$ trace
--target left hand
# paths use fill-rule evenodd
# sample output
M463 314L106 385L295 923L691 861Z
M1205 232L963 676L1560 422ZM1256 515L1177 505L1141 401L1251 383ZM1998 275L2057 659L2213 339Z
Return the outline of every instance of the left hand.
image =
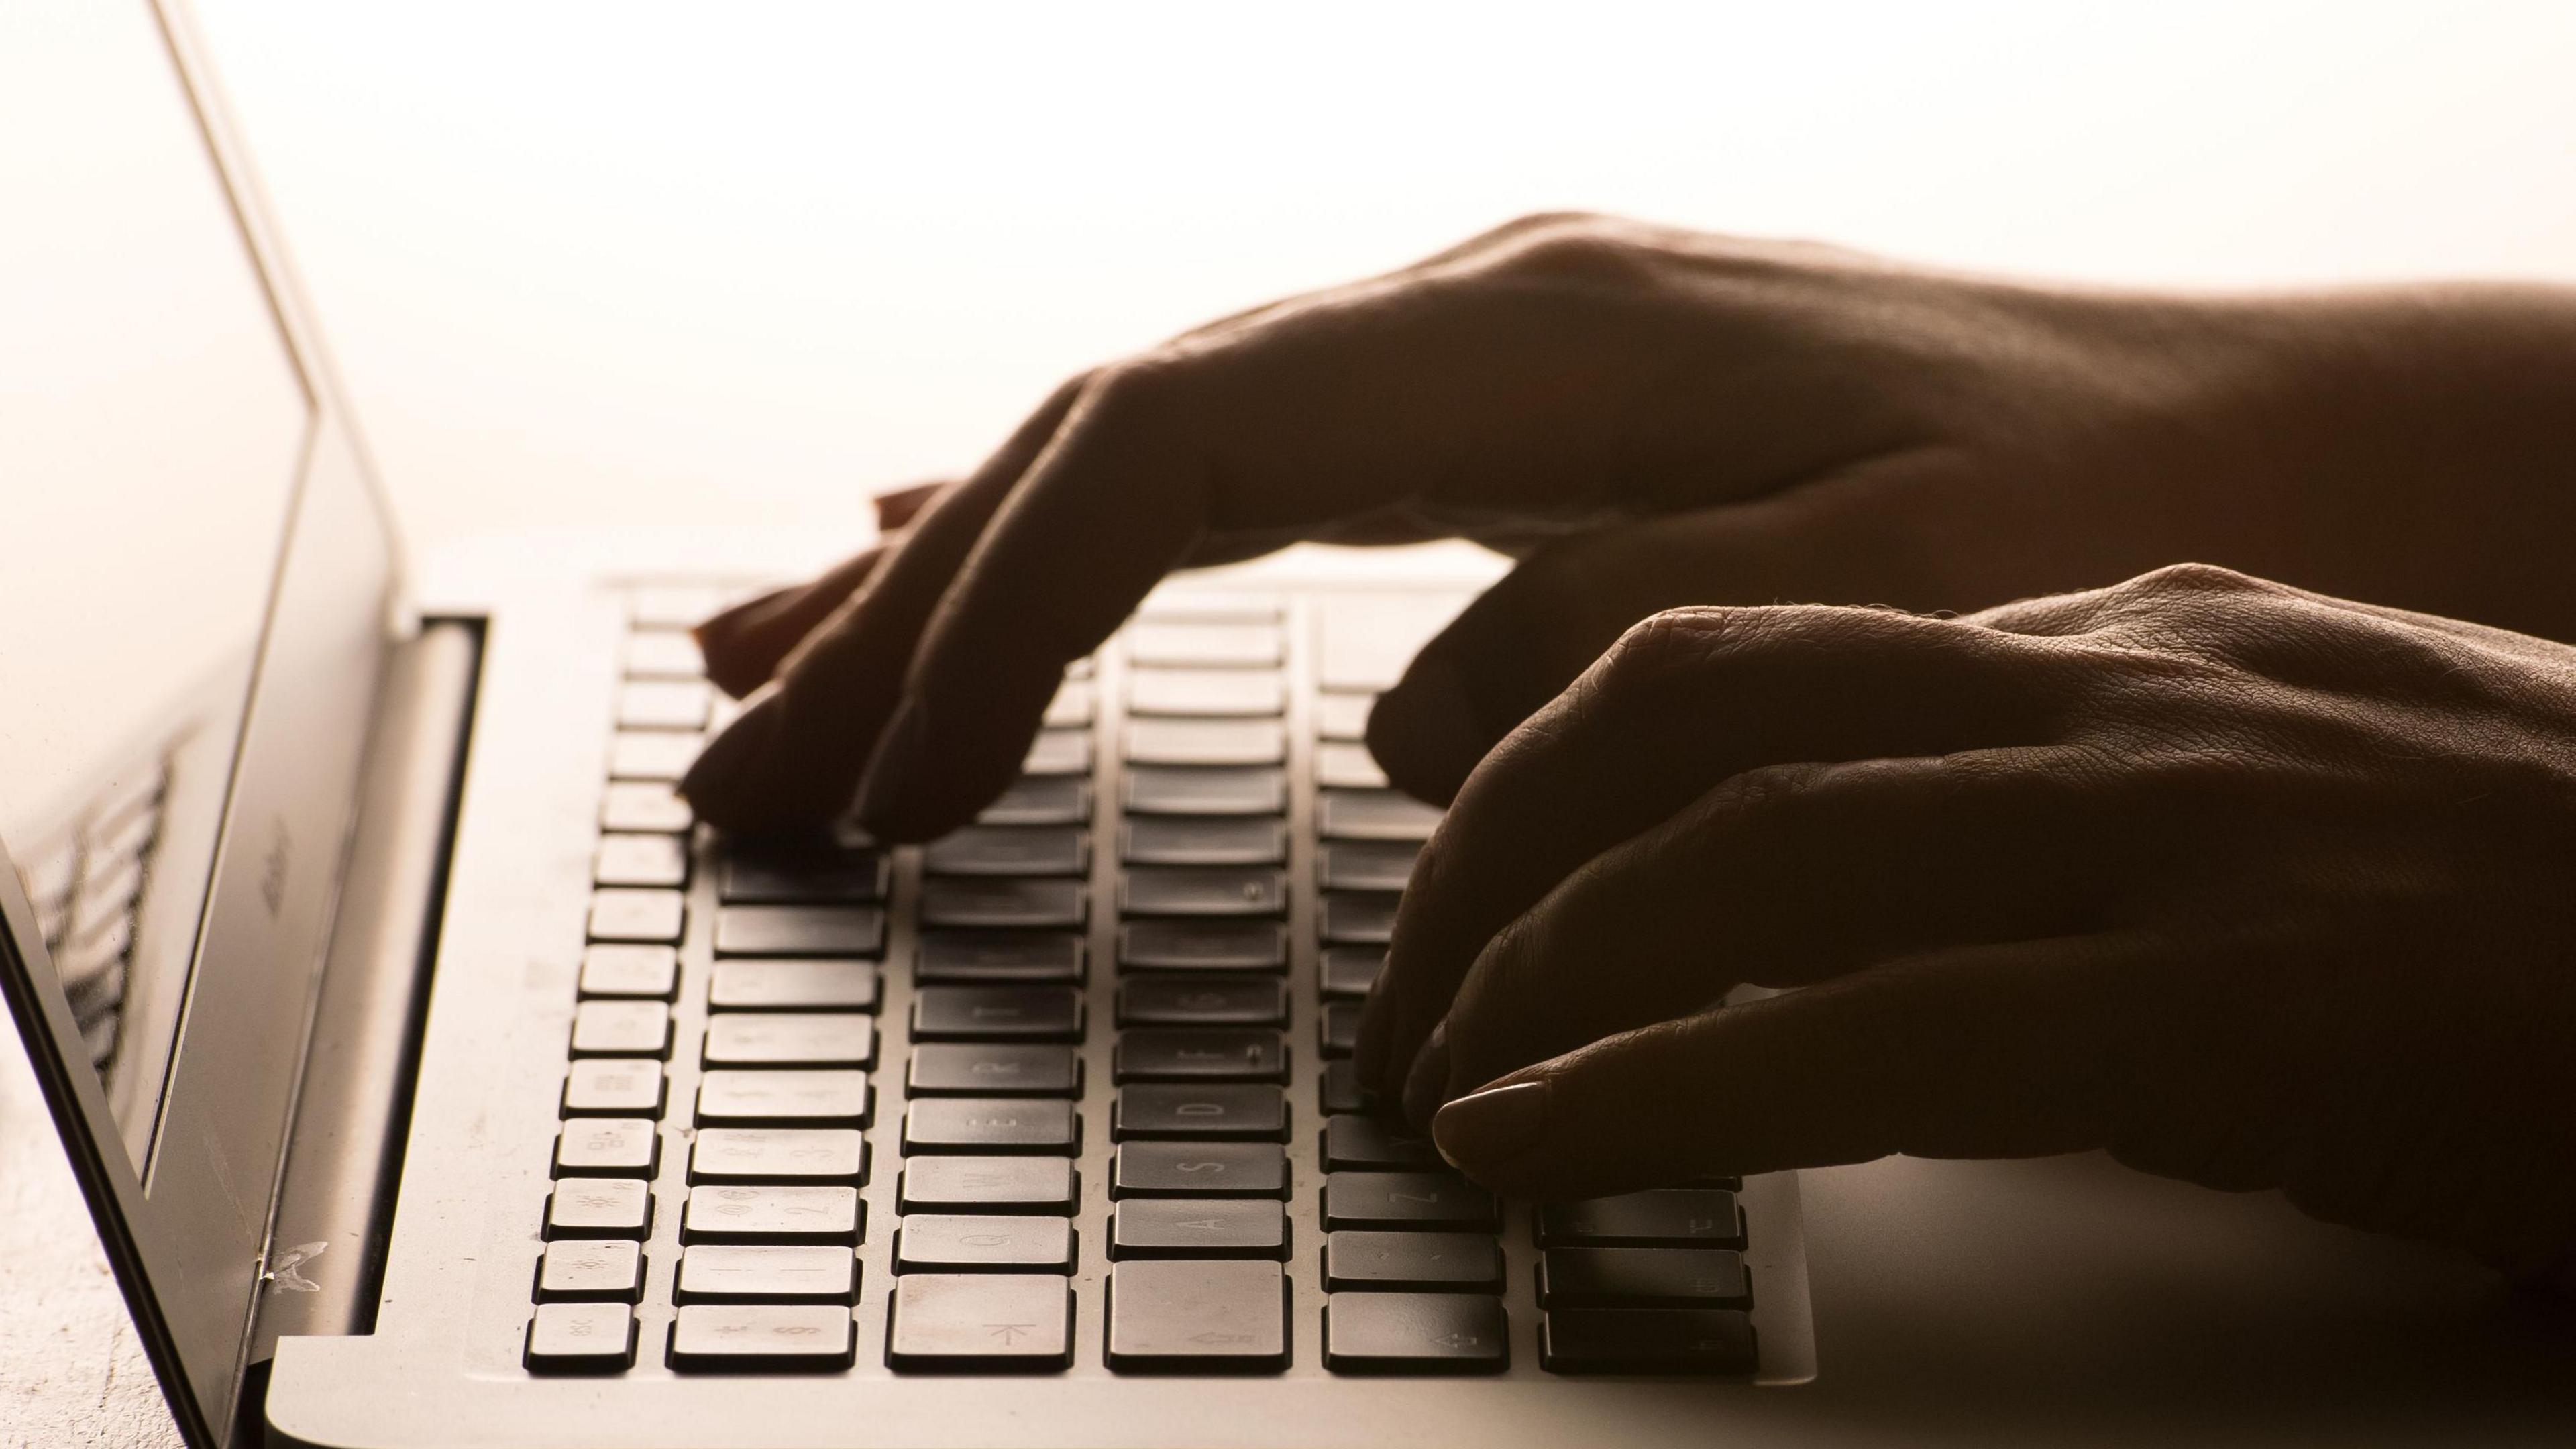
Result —
M2576 1244L2576 649L2500 630L2343 601L2188 564L2095 592L2035 599L1956 619L1823 607L1688 609L1650 618L1477 767L1417 867L1363 1031L1360 1062L1471 1176L1518 1195L1560 1199L1724 1173L1856 1162L1888 1154L2016 1157L2104 1147L2135 1167L2227 1189L2278 1187L2319 1218L2462 1244L2511 1269L2536 1268ZM1713 1003L1743 982L1801 990L1727 1007Z

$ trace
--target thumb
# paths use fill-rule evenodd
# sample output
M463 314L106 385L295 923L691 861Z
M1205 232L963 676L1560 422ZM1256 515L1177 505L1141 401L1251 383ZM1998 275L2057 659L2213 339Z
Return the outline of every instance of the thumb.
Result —
M1507 1196L1556 1201L1669 1184L1707 1173L1739 1174L1867 1161L1896 1152L1938 1157L2022 1157L2107 1146L2133 1076L2131 1044L2150 1033L2126 942L2090 937L1945 952L1618 1035L1506 1077L1443 1106L1432 1122L1436 1146L1453 1165Z

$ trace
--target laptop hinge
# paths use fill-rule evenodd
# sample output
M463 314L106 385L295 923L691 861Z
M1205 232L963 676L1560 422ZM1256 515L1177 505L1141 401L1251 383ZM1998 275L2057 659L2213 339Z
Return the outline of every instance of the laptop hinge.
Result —
M447 867L479 673L480 624L435 620L393 654L363 781L351 859L332 936L246 1350L246 1366L264 1366L280 1336L362 1334L372 1329L412 1093L421 1020L446 886Z

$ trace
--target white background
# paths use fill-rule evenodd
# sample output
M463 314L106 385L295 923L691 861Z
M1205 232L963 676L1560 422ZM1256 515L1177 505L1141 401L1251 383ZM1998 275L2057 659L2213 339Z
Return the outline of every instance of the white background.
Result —
M2576 4L2156 4L1334 5L585 4L562 0L198 0L202 24L416 543L483 528L615 517L650 524L696 519L713 498L743 522L856 527L862 491L967 464L1064 373L1267 296L1385 268L1527 209L1582 205L1717 229L1822 237L1929 260L2137 282L2224 285L2450 275L2576 275Z

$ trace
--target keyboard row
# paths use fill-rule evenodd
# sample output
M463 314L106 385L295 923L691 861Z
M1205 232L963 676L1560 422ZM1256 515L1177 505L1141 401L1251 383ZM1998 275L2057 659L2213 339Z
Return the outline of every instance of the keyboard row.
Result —
M683 1254L666 1358L673 1369L757 1372L844 1370L856 1362L857 1258L839 1249L691 1247ZM1551 1252L1540 1266L1542 1298L1550 1305L1540 1335L1542 1366L1556 1373L1738 1373L1750 1366L1754 1342L1745 1314L1696 1306L1656 1307L1647 1292L1742 1276L1741 1263L1715 1263L1688 1280L1668 1255L1640 1265L1638 1249ZM1145 1260L1118 1263L1105 1277L1104 1358L1113 1372L1276 1372L1289 1366L1290 1282L1280 1263L1248 1260ZM884 1362L896 1371L1059 1372L1072 1366L1077 1295L1069 1279L1056 1273L926 1271L902 1275L888 1296ZM1335 1293L1322 1308L1323 1361L1334 1373L1494 1373L1509 1368L1509 1322L1497 1296L1438 1291ZM633 1366L639 1347L638 1319L626 1302L603 1299L541 1302L532 1319L526 1349L530 1367L556 1371L620 1371ZM629 1244L579 1244L564 1253L567 1274L641 1277ZM1419 1260L1438 1251L1421 1234L1385 1234L1377 1244L1332 1239L1325 1255L1373 1262L1390 1255ZM918 1227L910 1219L904 1232L990 1237L974 1227ZM1679 1294L1674 1302L1704 1306L1706 1294ZM1586 1307L1596 1294L1617 1306Z

